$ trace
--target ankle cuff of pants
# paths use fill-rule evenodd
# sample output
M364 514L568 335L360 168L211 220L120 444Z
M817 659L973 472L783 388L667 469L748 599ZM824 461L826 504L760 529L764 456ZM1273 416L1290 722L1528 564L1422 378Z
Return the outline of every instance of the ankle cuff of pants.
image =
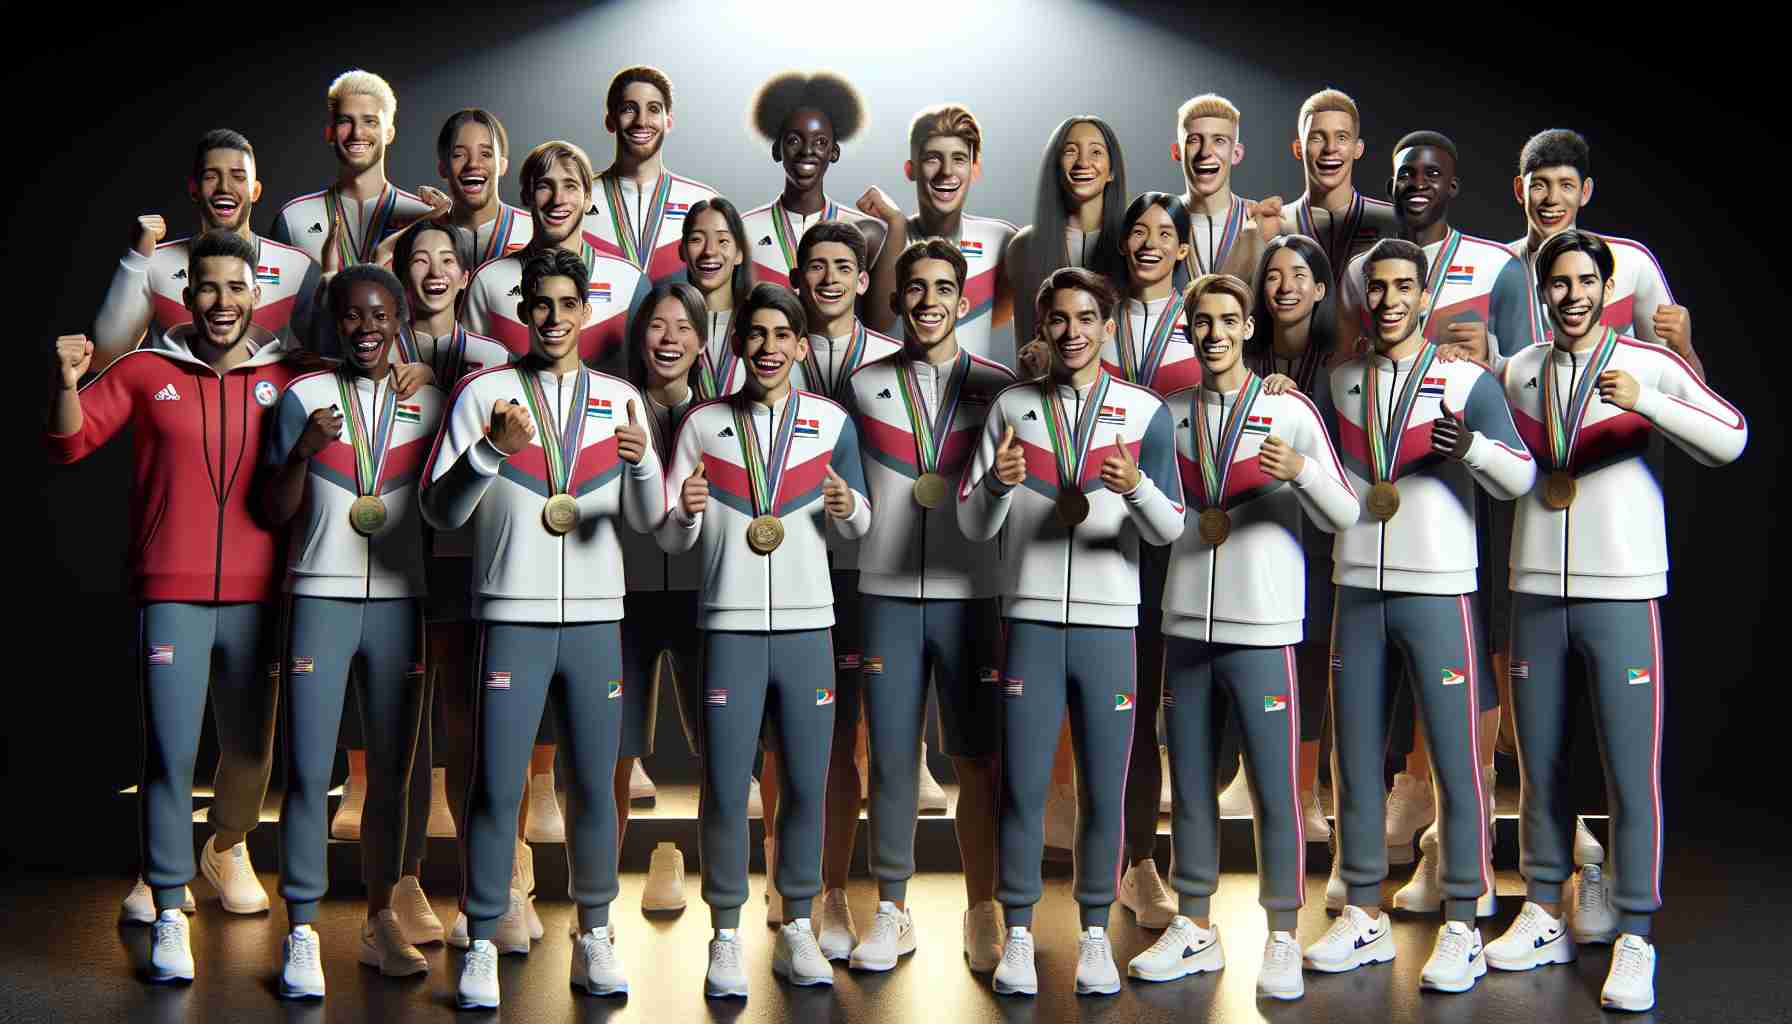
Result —
M1457 921L1467 924L1472 928L1476 919L1476 910L1477 898L1463 899L1449 898L1444 901L1444 917L1446 921Z
M734 907L712 907L710 912L712 927L718 929L738 929L741 915L741 909L738 905Z
M795 899L785 898L783 902L784 917L785 921L792 921L804 918L813 918L813 898ZM816 932L819 936L819 928Z
M1620 913L1617 918L1619 932L1631 934L1647 939L1651 934L1652 915L1646 914Z
M183 908L185 900L185 886L174 886L163 888L158 887L152 890L153 903L158 914L163 910Z
M1083 927L1108 927L1110 916L1111 904L1103 904L1097 905L1085 904L1080 906L1080 920Z
M1033 920L1033 905L1003 905L1005 926L1030 928Z
M482 920L468 919L468 934L470 939L476 940L481 939L490 940L494 937L500 918L495 918Z
M1284 931L1292 933L1298 928L1298 910L1267 910L1268 927L1271 932Z
M906 893L907 879L888 881L880 881L878 887L880 900L889 901L895 903L903 903L906 899Z
M1381 901L1381 888L1380 883L1368 885L1358 885L1352 884L1347 887L1346 903L1360 907L1379 906Z
M1211 905L1211 896L1178 895L1178 911L1182 916L1194 919L1209 916Z
M1527 880L1527 897L1533 902L1541 904L1558 904L1562 902L1564 885L1560 882L1546 882Z
M579 926L581 931L588 931L595 927L607 927L609 922L609 912L610 904L606 903L598 906L588 906L580 905L578 909Z
M288 901L287 906L287 914L290 924L294 926L314 923L317 917L319 905L317 901ZM160 902L160 893L157 893L158 910ZM176 905L179 905L178 892L176 889L177 897Z

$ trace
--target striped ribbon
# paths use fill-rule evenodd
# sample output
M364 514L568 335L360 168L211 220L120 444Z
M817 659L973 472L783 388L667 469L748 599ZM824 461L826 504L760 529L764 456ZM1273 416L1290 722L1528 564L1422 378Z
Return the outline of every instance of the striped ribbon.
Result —
M1400 439L1403 435L1420 387L1438 351L1434 345L1426 342L1420 350L1404 387L1400 391L1385 432L1380 416L1379 407L1378 374L1373 357L1365 359L1362 384L1364 426L1369 442L1373 483L1394 480ZM1397 379L1399 371L1396 363L1393 376Z
M789 223L788 215L780 201L774 201L772 211L773 226L779 247L785 258L786 265L792 278L798 273L797 262L797 245L801 237L796 235L794 226ZM825 203L820 220L838 220L839 206L829 199Z
M1149 328L1142 353L1138 351L1132 338L1132 316L1129 307L1120 318L1123 326L1118 345L1123 378L1128 381L1149 388L1167 352L1169 340L1182 313L1184 300L1179 294L1169 298L1154 324Z
M940 454L958 408L971 363L970 355L961 349L948 373L939 404L931 423L927 414L914 361L905 361L898 376L898 383L915 442L919 474L937 472Z
M1432 296L1429 306L1421 315L1420 332L1427 332L1430 326L1431 313L1445 305L1442 299L1442 289L1447 286L1448 270L1461 245L1462 232L1450 227L1440 247L1438 258L1434 260L1429 270L1425 289Z
M1102 370L1091 390L1089 399L1081 411L1073 431L1056 384L1049 376L1041 379L1039 385L1046 410L1048 434L1058 468L1060 487L1080 491L1083 468L1094 438L1096 424L1111 381L1110 375Z
M1571 393L1567 409L1563 410L1558 404L1554 352L1545 357L1542 375L1542 384L1545 392L1546 425L1553 469L1568 469L1586 409L1596 388L1597 380L1612 359L1617 346L1617 332L1608 327L1591 360L1578 381L1570 381Z
M566 422L559 423L556 406L548 401L536 370L530 366L534 360L525 360L514 365L546 456L550 490L554 493L569 493L571 474L581 448L587 414L590 375L581 367L578 371Z
M868 332L863 322L855 317L844 357L833 365L834 372L831 377L823 373L814 344L809 345L804 367L807 380L811 387L829 397L833 397L839 387L848 380L863 358L868 342Z
M728 334L732 312L721 314L723 319L718 331L715 318L718 314L711 313L711 331L698 361L699 373L698 387L701 399L708 400L723 397L731 384L738 359ZM721 337L721 343L713 358L710 354L718 333Z
M1347 267L1350 254L1350 248L1363 215L1365 205L1361 194L1353 190L1351 203L1344 217L1343 246L1339 249L1338 214L1331 215L1324 247L1333 268ZM1301 233L1318 243L1320 239L1316 229L1316 222L1312 214L1312 202L1309 196L1309 201L1301 204L1297 209L1297 221Z
M500 212L494 224L492 233L480 257L481 264L506 254L506 246L514 226L514 222L518 212L516 208L510 206L500 201Z
M392 219L397 203L397 189L388 182L377 203L375 215L367 234L357 242L344 210L338 187L333 186L325 192L326 213L329 219L340 226L337 236L337 243L344 267L359 263L370 262Z
M348 373L339 369L335 376L341 402L346 415L351 445L355 454L357 491L360 496L377 495L387 459L397 403L396 392L387 387L382 401L378 380L373 382L373 405L376 411L371 438L360 404L355 379Z
M1207 272L1219 272L1224 266L1245 222L1245 203L1234 194L1231 199L1226 219L1226 224L1214 249L1212 267L1203 266L1198 246L1191 245L1189 258L1191 277L1196 278Z
M732 403L735 431L747 470L756 515L774 515L775 505L795 427L800 396L794 391L789 394L783 414L776 426L769 459L762 459L754 416L748 407L749 400L743 398Z
M1204 507L1223 507L1227 479L1251 408L1262 389L1262 379L1252 372L1247 378L1229 415L1224 411L1224 396L1220 396L1221 413L1218 439L1210 436L1205 413L1201 406L1200 395L1196 397L1191 429L1202 476Z
M661 172L638 236L632 224L627 222L620 177L606 174L602 180L616 236L624 259L643 271L651 259L660 230L673 180L670 174Z

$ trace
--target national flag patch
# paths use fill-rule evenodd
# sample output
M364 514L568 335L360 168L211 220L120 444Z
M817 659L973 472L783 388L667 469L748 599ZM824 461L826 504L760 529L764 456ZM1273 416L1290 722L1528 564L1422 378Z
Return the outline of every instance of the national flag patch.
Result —
M1510 663L1508 673L1510 678L1515 679L1529 679L1529 666L1528 661L1520 660L1515 660Z
M861 655L857 652L842 652L836 654L836 671L847 671L858 670L861 666Z
M1442 377L1425 377L1422 382L1417 394L1421 396L1435 397L1441 399L1445 393L1446 379Z
M884 663L881 656L867 656L863 658L862 667L862 671L867 674L882 674L884 670Z
M314 658L305 656L293 656L290 662L290 674L311 674L314 670Z
M150 666L165 666L174 664L174 644L151 644L148 649L147 662Z
M1268 416L1249 415L1242 429L1246 433L1265 434L1270 434L1273 418Z
M1446 686L1459 685L1466 681L1466 677L1463 673L1456 669L1447 667L1442 670L1441 677L1441 684Z
M1004 696L1017 698L1023 696L1023 679L1015 677L1003 677L1001 683Z
M608 682L608 688L607 699L612 700L620 699L623 695L623 682L620 680L613 680Z
M256 284L278 285L280 281L280 268L273 266L257 266L256 271Z
M1335 671L1342 669L1344 664L1342 656L1336 652L1329 655L1329 668Z
M1105 405L1101 405L1098 415L1098 423L1114 425L1123 425L1126 421L1126 411L1124 407Z
M1632 668L1627 670L1627 683L1630 685L1645 685L1652 682L1652 677L1649 670L1642 668Z
M794 436L803 437L819 437L820 429L820 420L797 418L793 430Z
M1268 713L1288 710L1287 695L1265 695L1263 699L1264 711Z
M992 684L999 683L1000 679L1000 674L997 669L990 667L981 668L979 677L981 682L985 684Z
M1444 280L1445 284L1472 284L1474 277L1474 267L1470 265L1450 265L1447 269Z
M815 692L816 694L816 706L828 706L835 704L835 690L828 688L817 688Z
M705 692L704 701L706 705L715 706L726 706L728 702L728 691L725 689L710 689Z
M281 663L276 660L268 663L267 676L269 680L277 683L279 679L281 670Z
M1133 695L1124 693L1114 695L1114 711L1130 711L1134 709L1134 702Z
M585 415L589 418L613 419L613 408L611 400L598 398L588 398Z
M588 283L587 292L587 302L593 302L610 303L612 295L612 287L609 282L593 281Z
M418 677L424 675L426 671L425 663L421 661L412 662L406 674L409 677Z
M486 688L508 690L511 686L511 673L507 671L488 671L485 675L484 684Z
M399 422L421 424L421 404L409 404L400 402L396 404L395 419Z
M973 240L962 240L959 244L959 251L967 260L982 257L984 253L984 247L982 242Z
M664 216L669 219L673 219L682 218L688 215L691 204L683 203L668 202L665 207Z

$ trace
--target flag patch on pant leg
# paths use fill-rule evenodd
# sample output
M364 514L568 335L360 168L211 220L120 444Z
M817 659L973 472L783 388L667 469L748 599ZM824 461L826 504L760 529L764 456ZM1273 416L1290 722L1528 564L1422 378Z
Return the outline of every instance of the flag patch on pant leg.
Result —
M862 671L867 674L882 674L884 670L884 664L882 656L865 656L862 660Z
M1011 697L1020 697L1023 693L1023 680L1018 677L1003 677L1002 686L1004 696Z
M485 675L484 684L486 688L508 690L511 686L511 673L507 671L488 671Z
M290 668L291 674L308 674L314 672L314 659L310 657L295 656L291 659Z
M151 644L148 649L147 662L149 666L168 666L174 664L174 644Z
M614 700L620 699L623 695L623 682L620 680L613 680L608 682L608 690L607 699Z
M1115 694L1114 701L1114 710L1119 711L1131 711L1134 707L1134 700L1132 694L1120 693L1122 694Z
M713 706L726 706L728 702L728 691L725 689L710 689L705 692L705 704Z
M816 696L816 706L825 706L835 704L835 690L827 688L817 688L815 692Z
M1510 664L1508 673L1510 678L1515 679L1529 679L1529 665L1528 661L1522 660L1513 660Z
M1343 669L1343 659L1340 653L1331 653L1329 656L1329 668L1335 671Z
M1627 683L1630 685L1644 685L1648 684L1653 680L1649 669L1639 668L1627 669Z
M1287 695L1265 695L1263 699L1264 709L1265 712L1276 712L1288 710Z
M979 678L981 682L985 684L995 684L1000 682L1000 673L996 668L990 667L985 667L980 670Z
M836 671L842 671L855 670L861 668L861 655L857 652L839 653L836 657Z
M1466 676L1459 669L1445 667L1442 671L1441 678L1441 684L1446 686L1459 685L1466 681Z

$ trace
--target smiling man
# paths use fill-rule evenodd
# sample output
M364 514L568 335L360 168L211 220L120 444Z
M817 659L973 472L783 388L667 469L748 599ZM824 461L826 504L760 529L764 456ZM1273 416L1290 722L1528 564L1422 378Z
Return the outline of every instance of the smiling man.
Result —
M1208 273L1227 273L1254 286L1254 275L1266 243L1281 231L1282 201L1276 196L1255 203L1234 195L1229 184L1234 168L1245 160L1245 146L1239 137L1242 113L1225 97L1210 93L1196 96L1184 102L1177 112L1177 141L1172 144L1172 156L1180 165L1186 188L1180 197L1191 213L1189 251L1183 265L1189 283Z
M437 137L437 172L446 182L454 205L446 220L475 234L474 260L467 266L468 271L526 246L533 235L533 222L527 210L509 205L500 199L498 185L509 168L508 135L501 121L492 112L479 108L466 108L449 115Z
M684 270L678 247L685 218L694 204L716 197L714 188L669 172L664 163L664 146L673 126L673 95L671 82L660 68L640 65L623 68L612 78L606 94L604 128L616 137L614 162L598 177L587 213L599 252L630 262L655 285Z
M1348 95L1330 87L1308 97L1297 115L1297 131L1290 150L1303 167L1305 193L1281 211L1282 233L1299 233L1315 240L1325 249L1332 267L1340 268L1383 238L1394 237L1399 229L1390 203L1359 194L1353 183L1354 164L1365 151L1357 105Z

